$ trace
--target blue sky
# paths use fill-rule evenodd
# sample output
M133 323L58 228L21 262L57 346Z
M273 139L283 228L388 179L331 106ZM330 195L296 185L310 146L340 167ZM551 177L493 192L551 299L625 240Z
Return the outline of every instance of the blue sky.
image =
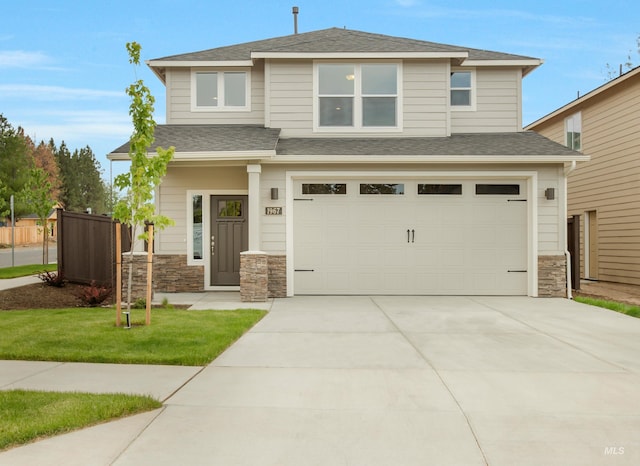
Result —
M299 31L304 32L332 27L339 27L542 58L546 62L523 81L523 122L530 123L605 82L608 64L616 68L630 55L634 64L640 64L636 41L640 31L640 3L628 1L554 1L540 0L536 2L443 0L211 0L205 1L179 0L130 1L22 0L3 3L0 33L0 111L15 127L22 126L35 140L54 138L57 144L64 140L71 149L90 146L100 161L106 180L111 176L106 154L126 141L131 132L127 98L123 90L135 79L142 77L156 99L156 121L164 124L165 90L161 83L146 66L139 69L137 77L128 61L125 45L129 40L141 43L143 60L289 34L293 32L292 5L300 6ZM114 163L113 174L123 171L125 166Z

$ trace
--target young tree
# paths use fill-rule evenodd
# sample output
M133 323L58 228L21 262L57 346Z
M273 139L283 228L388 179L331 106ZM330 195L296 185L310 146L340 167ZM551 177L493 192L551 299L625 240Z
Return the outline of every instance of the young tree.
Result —
M56 202L52 195L52 188L47 172L40 168L34 168L29 171L29 178L23 190L20 195L31 212L36 214L41 224L43 231L43 264L48 264L48 249L49 231L48 218L52 208L55 206Z
M131 163L129 172L119 175L113 182L117 188L126 191L126 195L114 206L114 218L130 226L132 231L131 258L128 269L127 298L127 311L131 311L131 292L133 269L133 255L136 240L149 240L144 228L146 222L153 223L156 229L160 230L174 222L167 217L156 214L153 199L154 190L166 173L168 164L173 157L175 148L164 149L158 146L155 151L157 155L151 157L148 151L153 143L156 124L153 117L155 99L142 80L138 79L125 90L131 99L129 110L134 128L130 141L129 155ZM130 63L134 65L134 71L140 64L141 46L135 42L126 43ZM147 325L149 322L149 303L147 303ZM149 251L154 246L149 243Z

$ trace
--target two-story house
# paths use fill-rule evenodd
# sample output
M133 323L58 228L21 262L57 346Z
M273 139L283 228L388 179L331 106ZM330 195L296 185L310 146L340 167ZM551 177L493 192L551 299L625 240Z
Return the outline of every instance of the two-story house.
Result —
M542 63L540 59L344 29L333 28L150 60L146 63L166 86L166 125L157 126L155 146L175 146L176 154L156 194L157 209L177 222L157 236L155 262L155 290L172 291L235 289L240 285L243 299L310 294L409 294L566 296L566 207L565 164L589 158L533 132L522 132L522 79ZM111 160L127 159L127 144L110 153Z
M535 131L557 142L590 155L591 162L579 165L568 178L568 214L580 218L581 277L590 279L629 284L640 285L640 132L640 66L597 88L527 126L527 129Z

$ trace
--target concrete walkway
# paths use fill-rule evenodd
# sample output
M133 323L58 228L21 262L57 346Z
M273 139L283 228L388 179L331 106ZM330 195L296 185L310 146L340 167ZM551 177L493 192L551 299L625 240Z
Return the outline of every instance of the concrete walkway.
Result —
M640 465L640 358L640 320L562 299L483 297L297 297L275 300L268 315L246 335L166 400L162 409L50 439L0 453L0 465L274 465L493 465ZM114 391L138 372L148 388L128 387L145 392L158 385L144 366L112 377L101 376L107 366L87 365L70 369L42 366L39 373L21 375L18 362L11 377L7 362L0 362L1 388L26 385L68 390L74 383L64 369L75 375L77 384L100 376L99 391ZM175 383L157 392L160 398L194 375L175 372Z

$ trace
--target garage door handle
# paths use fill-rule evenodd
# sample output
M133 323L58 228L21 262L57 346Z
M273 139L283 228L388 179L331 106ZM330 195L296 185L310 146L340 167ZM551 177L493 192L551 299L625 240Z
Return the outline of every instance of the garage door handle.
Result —
M415 230L412 229L411 231L412 235L412 239L411 242L414 243L415 241Z
M508 270L508 273L525 273L528 271L526 270Z
M410 231L411 230L407 229L407 243L411 242L410 241Z

